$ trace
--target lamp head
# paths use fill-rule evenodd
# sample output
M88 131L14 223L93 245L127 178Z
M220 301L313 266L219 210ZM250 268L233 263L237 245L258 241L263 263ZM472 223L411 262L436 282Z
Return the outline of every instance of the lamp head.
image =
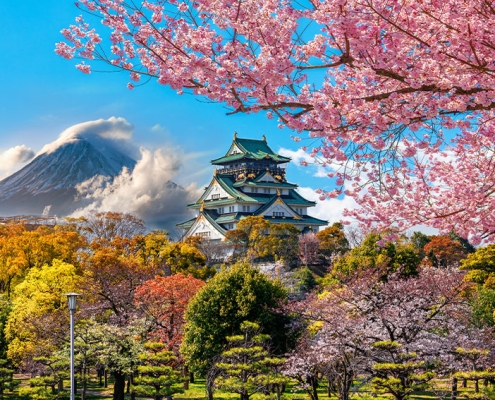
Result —
M79 296L82 294L74 293L68 293L64 295L67 296L68 300L68 304L69 310L74 311L76 310L76 304L77 296Z

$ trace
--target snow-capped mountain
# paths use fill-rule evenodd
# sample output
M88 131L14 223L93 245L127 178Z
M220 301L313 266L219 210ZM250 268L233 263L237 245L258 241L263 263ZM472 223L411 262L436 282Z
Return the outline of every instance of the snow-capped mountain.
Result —
M52 151L45 152L39 155L23 168L0 182L0 216L5 216L17 214L40 214L49 209L49 214L60 216L67 215L84 205L84 200L77 199L76 185L96 176L106 177L110 180L119 174L124 167L132 170L137 162L116 149L108 141L101 139L74 138Z

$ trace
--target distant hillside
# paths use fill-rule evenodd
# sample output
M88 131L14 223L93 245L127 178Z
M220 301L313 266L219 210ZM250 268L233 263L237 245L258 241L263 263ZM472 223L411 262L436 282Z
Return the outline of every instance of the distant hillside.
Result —
M84 200L76 199L77 192L75 186L98 175L112 179L120 173L123 167L134 169L136 161L120 152L104 141L92 142L81 138L62 145L52 152L40 154L36 158L23 168L0 182L0 216L20 214L41 214L48 209L50 215L64 216L85 205Z

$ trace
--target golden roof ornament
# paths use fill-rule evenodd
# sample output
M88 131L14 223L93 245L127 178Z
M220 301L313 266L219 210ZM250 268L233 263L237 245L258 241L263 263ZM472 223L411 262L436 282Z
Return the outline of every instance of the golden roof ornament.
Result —
M277 196L279 196L280 198L281 192L280 194L280 189L277 188L276 190Z
M236 140L237 138L237 132L234 132L234 136L233 139Z
M262 137L264 142L268 141L267 140L265 134L264 136L264 133Z

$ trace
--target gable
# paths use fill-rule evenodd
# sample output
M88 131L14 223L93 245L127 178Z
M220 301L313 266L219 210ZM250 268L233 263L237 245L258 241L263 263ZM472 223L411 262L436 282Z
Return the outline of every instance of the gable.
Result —
M217 181L213 181L204 194L202 198L204 200L217 200L223 198L232 198L221 186Z
M224 236L203 216L205 215L200 215L188 231L186 236L201 236L213 240L217 239L223 240Z
M299 217L292 209L279 198L275 202L267 207L261 214L266 217L270 217L274 216L279 217Z

